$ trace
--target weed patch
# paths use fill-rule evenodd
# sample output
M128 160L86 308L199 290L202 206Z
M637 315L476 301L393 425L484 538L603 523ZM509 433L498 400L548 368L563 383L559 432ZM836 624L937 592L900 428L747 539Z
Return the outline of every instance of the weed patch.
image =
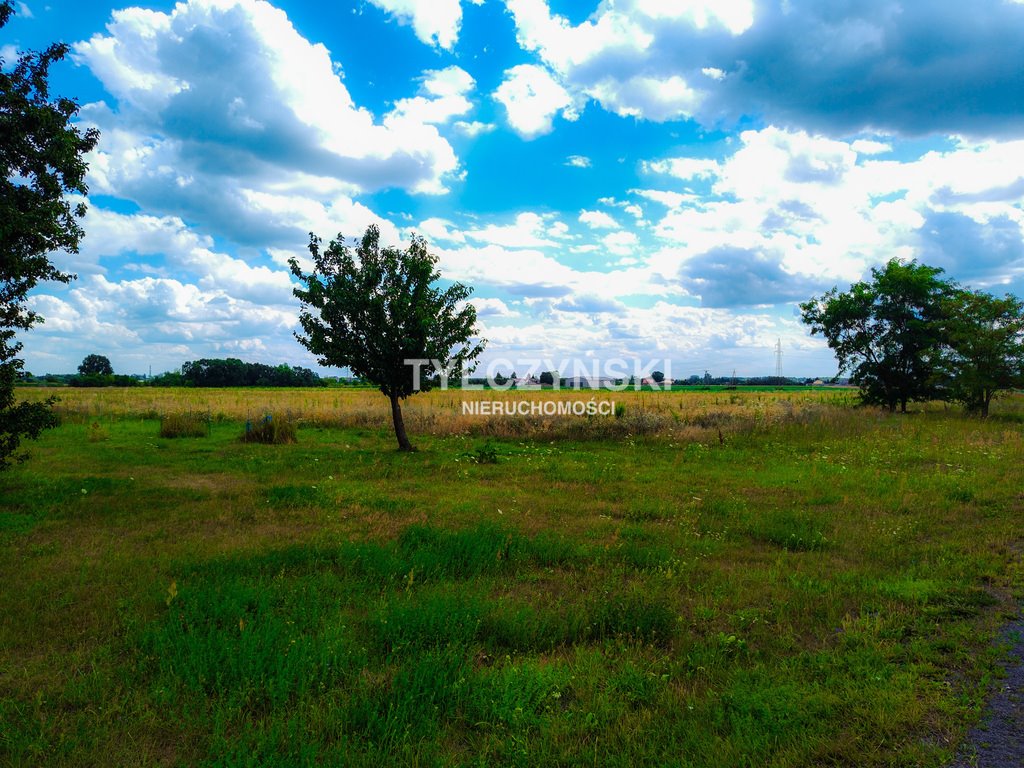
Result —
M275 416L269 413L257 420L247 420L240 441L247 443L274 444L289 444L297 442L297 426L295 420L289 416Z
M186 411L186 412L169 413L162 416L160 422L159 437L166 438L206 437L209 433L210 418L208 413Z
M805 513L780 510L769 510L758 516L750 525L749 532L752 538L772 544L789 551L801 552L819 551L829 546L829 541L823 532L820 521Z

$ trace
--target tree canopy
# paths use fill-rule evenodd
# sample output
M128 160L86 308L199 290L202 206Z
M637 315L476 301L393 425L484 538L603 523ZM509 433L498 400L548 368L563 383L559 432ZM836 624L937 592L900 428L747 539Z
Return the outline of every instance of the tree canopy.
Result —
M905 412L909 401L927 400L934 396L942 341L941 319L943 302L956 287L940 277L943 270L913 262L905 263L892 258L882 269L871 269L872 280L854 283L846 293L833 289L800 305L803 322L811 327L811 335L822 334L838 359L840 372L850 372L852 382L859 385L864 402L883 405L894 411L898 406Z
M261 363L249 363L236 358L218 359L203 359L183 363L178 385L198 387L233 387L237 386L280 387L300 387L323 386L324 382L318 374L307 368L295 367L284 364L273 366Z
M979 291L959 290L952 293L943 303L942 329L945 343L939 366L939 384L950 399L963 403L966 409L987 417L992 399L998 392L1024 386L1024 302L1009 294L1001 298Z
M108 358L104 356L96 354L89 354L84 358L82 362L78 367L79 374L86 376L90 375L111 376L114 372L111 364Z
M803 321L810 326L812 335L821 333L837 356L841 372L851 371L851 381L859 386L863 401L906 411L908 401L934 399L959 401L969 410L987 417L992 399L998 392L1024 386L1024 302L1010 294L999 298L988 293L962 288L952 281L941 278L942 270L912 261L904 264L893 258L883 269L872 269L872 281L854 283L846 293L836 288L801 305Z
M324 248L321 239L311 232L309 246L314 271L306 274L295 259L290 260L291 271L304 286L293 290L301 305L299 342L318 357L320 365L349 368L353 374L377 386L390 400L396 437L401 450L413 450L405 431L400 401L419 391L428 390L438 382L438 368L445 377L458 378L469 372L485 343L476 338L476 310L466 301L473 289L457 282L442 290L437 284L441 276L423 238L415 236L407 248L381 247L378 227L370 225L353 251L340 235ZM424 361L432 361L435 368L424 375L419 366Z
M85 203L67 196L87 194L85 156L99 141L96 129L82 131L70 122L78 110L78 104L70 98L50 97L48 81L50 66L64 58L68 51L67 44L55 44L40 52L30 52L20 55L12 67L0 57L0 281L0 469L10 464L23 438L35 438L43 428L54 424L48 403L15 402L14 384L24 366L19 354L23 345L14 338L17 330L27 330L42 319L26 306L27 294L42 280L69 282L74 276L60 270L49 259L57 251L76 252L83 232L77 220L85 214ZM11 0L0 0L0 28L5 26L15 11Z

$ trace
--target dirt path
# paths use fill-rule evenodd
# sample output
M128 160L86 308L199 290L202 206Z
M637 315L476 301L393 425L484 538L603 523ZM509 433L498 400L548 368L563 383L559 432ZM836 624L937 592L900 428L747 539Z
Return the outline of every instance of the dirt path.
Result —
M1024 617L1011 623L1004 631L1004 638L1013 646L1006 662L1006 677L997 681L997 690L990 700L981 723L969 732L966 744L949 768L1024 768Z

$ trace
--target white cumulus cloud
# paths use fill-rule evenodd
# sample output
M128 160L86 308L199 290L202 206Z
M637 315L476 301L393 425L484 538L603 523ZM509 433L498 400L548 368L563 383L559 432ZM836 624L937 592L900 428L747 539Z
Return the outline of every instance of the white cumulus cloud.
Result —
M574 120L578 117L573 98L544 67L526 64L513 67L505 72L503 81L494 94L494 98L505 107L508 124L524 138L532 138L551 131L553 126L553 118L560 113L566 120Z
M592 229L620 229L621 225L611 216L605 212L593 210L582 210L579 216L578 220Z
M462 9L460 0L369 0L372 4L391 14L401 22L411 24L418 39L429 45L434 45L450 51L457 41L462 21Z
M133 200L147 211L180 216L242 241L250 240L284 246L285 240L302 234L293 227L273 227L262 213L247 207L255 194L289 195L323 203L327 199L390 187L425 193L442 193L447 178L455 178L460 166L453 149L433 124L467 113L472 78L457 66L424 73L419 94L397 102L396 109L379 120L354 101L335 70L327 47L301 37L284 12L261 0L192 0L178 4L168 13L135 8L115 11L105 31L73 46L75 59L89 68L117 100L116 109L99 102L83 108L83 119L101 127L101 142L89 165L92 190Z
M424 72L421 87L424 95L399 100L395 104L392 114L401 116L423 123L443 124L455 117L463 116L471 110L474 104L466 97L475 87L475 80L463 69L454 65L441 70L431 70Z
M847 135L883 130L912 136L931 132L980 136L1019 134L1024 122L1017 95L1021 89L1018 45L1024 30L1024 10L1019 2L988 0L948 6L937 14L935 3L924 0L832 4L809 0L623 0L600 2L586 20L576 23L553 11L549 0L507 0L521 49L534 55L583 106L591 98L613 113L656 121L693 117L707 127L735 124L752 115L767 123Z

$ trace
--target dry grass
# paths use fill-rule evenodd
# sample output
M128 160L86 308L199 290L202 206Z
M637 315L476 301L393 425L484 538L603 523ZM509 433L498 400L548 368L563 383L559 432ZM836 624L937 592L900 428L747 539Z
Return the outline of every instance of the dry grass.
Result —
M204 437L208 435L210 417L206 412L198 413L188 411L167 413L161 415L159 436L166 438L193 437Z
M410 397L402 406L410 433L437 436L466 435L544 439L593 439L657 434L682 442L714 442L740 432L773 428L783 424L820 422L841 417L856 395L850 390L835 390L636 392L555 391L503 392L471 390L434 391ZM303 426L378 429L390 428L391 419L388 400L372 389L196 389L174 388L131 389L63 389L57 411L64 420L81 424L102 415L109 418L163 418L168 414L192 411L209 413L214 421L252 421L267 413L289 413ZM462 414L463 401L590 402L614 401L620 415L587 417L569 416L475 416ZM54 390L27 388L21 391L29 400L43 400Z

